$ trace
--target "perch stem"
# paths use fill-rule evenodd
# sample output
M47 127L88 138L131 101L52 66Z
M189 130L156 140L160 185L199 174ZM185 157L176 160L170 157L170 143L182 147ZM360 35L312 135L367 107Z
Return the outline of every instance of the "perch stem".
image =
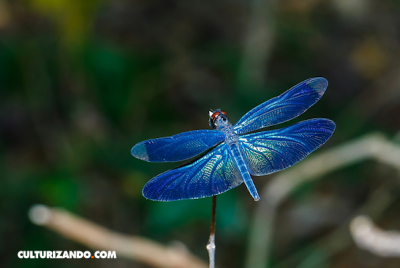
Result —
M216 200L217 196L213 196L212 199L212 210L211 221L210 234L209 241L206 248L207 248L209 256L209 268L215 268L215 251L216 247L215 242L215 226L216 206Z

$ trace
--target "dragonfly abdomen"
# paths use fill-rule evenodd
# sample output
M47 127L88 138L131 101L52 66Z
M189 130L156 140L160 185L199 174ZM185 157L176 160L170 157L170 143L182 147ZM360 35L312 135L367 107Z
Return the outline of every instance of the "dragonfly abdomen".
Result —
M243 180L250 193L256 202L260 199L260 198L257 191L249 172L245 163L242 155L240 151L238 142L236 142L229 144L229 146L230 150L237 166L243 178Z

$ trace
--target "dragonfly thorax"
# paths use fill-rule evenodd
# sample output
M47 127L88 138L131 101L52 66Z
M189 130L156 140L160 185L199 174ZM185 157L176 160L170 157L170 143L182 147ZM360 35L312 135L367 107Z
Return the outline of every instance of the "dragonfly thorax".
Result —
M210 126L214 129L223 132L225 135L225 142L229 145L238 142L239 137L238 136L234 131L232 124L229 122L227 113L218 109L218 110L214 111L210 110Z

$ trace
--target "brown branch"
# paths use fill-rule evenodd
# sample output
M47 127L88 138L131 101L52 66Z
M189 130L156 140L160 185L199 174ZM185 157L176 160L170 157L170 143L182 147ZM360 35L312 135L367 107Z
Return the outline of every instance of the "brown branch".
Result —
M193 255L185 249L180 247L166 247L143 237L131 237L111 231L105 228L61 209L51 208L41 205L35 205L30 210L29 215L32 222L49 228L67 238L75 241L94 249L109 251L116 251L117 257L122 257L142 262L155 267L172 268L207 268L207 265L201 260Z

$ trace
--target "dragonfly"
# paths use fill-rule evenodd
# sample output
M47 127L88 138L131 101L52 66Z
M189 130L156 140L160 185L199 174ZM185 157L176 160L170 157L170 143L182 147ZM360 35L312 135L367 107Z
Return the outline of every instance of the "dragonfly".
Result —
M173 162L186 160L202 154L197 160L183 166L162 173L151 179L144 187L142 191L144 197L151 200L160 201L170 201L205 198L223 193L244 183L254 200L258 202L260 198L251 176L264 176L287 168L297 163L326 142L332 135L336 126L332 120L321 118L309 119L284 128L265 131L257 130L285 122L298 116L303 113L320 99L328 86L328 81L321 77L316 77L304 81L294 86L282 94L259 105L248 112L234 125L229 122L227 113L219 109L209 111L209 124L212 130L197 130L185 132L172 136L153 139L140 142L133 146L130 153L136 158L150 162Z

